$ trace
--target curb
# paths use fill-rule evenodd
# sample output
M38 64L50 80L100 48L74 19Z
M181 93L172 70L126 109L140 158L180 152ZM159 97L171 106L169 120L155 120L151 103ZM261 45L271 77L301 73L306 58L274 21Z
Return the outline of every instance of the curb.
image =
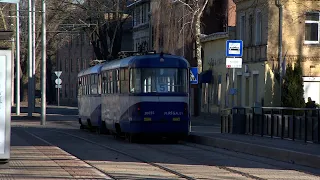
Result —
M300 165L307 166L320 169L320 156L299 152L284 149L276 148L243 142L219 138L202 136L198 135L190 134L187 141L191 142L204 145L211 146L232 151L234 151L252 155L264 157L272 159Z

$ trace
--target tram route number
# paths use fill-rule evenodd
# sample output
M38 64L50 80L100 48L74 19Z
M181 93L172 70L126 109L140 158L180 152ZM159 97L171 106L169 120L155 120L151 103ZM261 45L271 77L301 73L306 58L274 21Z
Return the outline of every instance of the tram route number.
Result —
M168 92L168 85L166 84L158 84L157 87L157 91L160 92Z

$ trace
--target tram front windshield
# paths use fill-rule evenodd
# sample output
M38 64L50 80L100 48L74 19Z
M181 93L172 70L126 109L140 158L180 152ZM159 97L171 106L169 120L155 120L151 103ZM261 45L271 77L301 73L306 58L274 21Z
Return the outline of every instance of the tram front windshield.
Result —
M130 89L131 93L186 93L188 89L187 76L187 69L175 68L138 68L134 69L131 69L130 74Z

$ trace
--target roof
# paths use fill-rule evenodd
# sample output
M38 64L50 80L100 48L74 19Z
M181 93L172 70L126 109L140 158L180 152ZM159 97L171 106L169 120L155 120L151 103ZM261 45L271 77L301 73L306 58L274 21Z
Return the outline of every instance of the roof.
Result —
M107 70L126 67L135 68L187 68L190 66L187 60L182 57L173 55L167 55L165 54L163 55L164 61L160 61L161 57L160 54L154 54L150 55L132 56L120 60L110 61L112 62L105 63L101 69L101 71L105 71Z
M103 64L99 64L97 65L96 65L87 69L83 70L78 73L78 77L79 77L91 74L96 74L101 72L101 67L102 69Z
M226 32L216 32L218 33L209 34L211 35L206 35L201 37L201 41L202 43L210 41L218 40L219 39L228 38L229 36L230 35Z

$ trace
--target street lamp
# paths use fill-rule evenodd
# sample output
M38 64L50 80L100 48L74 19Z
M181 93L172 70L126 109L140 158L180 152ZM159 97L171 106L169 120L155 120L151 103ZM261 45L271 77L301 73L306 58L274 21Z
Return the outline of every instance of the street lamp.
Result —
M46 0L42 0L42 54L42 58L41 63L42 65L41 78L41 124L45 126L46 116ZM17 35L16 39L17 60L16 67L17 79L16 77L17 83L17 92L16 90L17 96L17 110L16 112L18 116L20 113L20 68L19 70L20 64L20 43L19 30L20 32L19 25L19 4L20 0L0 0L0 3L13 3L17 4L17 17L16 31ZM32 59L32 51L31 49L33 44L32 39L32 23L31 25L32 17L32 11L36 12L34 11L36 10L31 7L32 5L32 0L29 0L29 79L30 81L30 75L33 79L32 75L33 67L32 69L33 64ZM34 103L31 103L30 96L28 98L28 116L32 115L32 111L33 107L29 107ZM29 88L27 89L30 89L31 85L29 81Z
M20 33L19 35L20 30L19 25L20 25L19 16L19 1L21 0L0 0L0 3L15 3L16 5L16 114L19 115L20 115Z

